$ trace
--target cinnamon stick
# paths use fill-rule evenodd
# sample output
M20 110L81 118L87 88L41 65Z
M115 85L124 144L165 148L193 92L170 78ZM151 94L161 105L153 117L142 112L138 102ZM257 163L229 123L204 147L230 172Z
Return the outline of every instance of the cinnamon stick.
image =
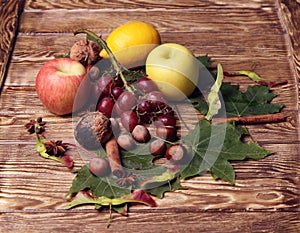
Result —
M285 117L283 113L278 113L274 114L266 114L262 115L244 116L237 117L221 118L213 118L212 122L215 124L222 123L230 121L236 121L237 123L248 124L270 123L281 122L285 120Z
M125 172L121 163L120 155L118 146L117 141L113 136L105 145L107 155L110 165L111 170L113 174L119 178L124 176Z

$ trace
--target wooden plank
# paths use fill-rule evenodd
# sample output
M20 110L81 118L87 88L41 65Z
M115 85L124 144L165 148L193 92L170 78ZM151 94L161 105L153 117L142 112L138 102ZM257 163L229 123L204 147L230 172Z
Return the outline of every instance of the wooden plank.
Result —
M245 33L249 37L261 34L282 34L283 30L278 23L278 15L271 9L267 9L253 10L243 9L243 14L240 14L241 9L231 9L231 11L219 9L209 11L205 8L193 8L189 9L181 9L184 11L178 19L178 10L170 11L165 14L165 9L161 9L132 11L125 10L119 11L112 10L106 11L94 11L88 10L84 11L80 10L66 11L56 11L24 12L22 23L20 27L20 33L73 33L76 29L85 28L103 34L111 32L115 28L129 21L145 21L153 24L158 29L160 33L171 32L183 32L190 33L194 32L220 34L221 33L237 33L235 34ZM61 18L67 18L67 21L62 21ZM84 16L84 20L80 19ZM176 26L180 23L180 27Z
M228 233L253 232L284 232L295 233L299 232L300 222L298 213L282 212L248 212L244 213L216 212L199 212L192 209L187 209L181 210L172 208L159 210L153 209L152 211L148 209L130 212L129 217L113 214L110 228L107 228L109 213L99 213L96 211L71 211L67 212L55 211L37 211L33 210L23 211L14 211L0 214L0 222L3 232L29 232L33 233L46 232L64 232L67 228L69 232L77 232L79 228L81 233L87 233L94 232L96 228L99 232L120 232L124 233L128 232L164 232L168 233L181 232L224 232Z
M0 38L0 94L4 83L6 74L14 44L15 39L18 28L18 23L21 13L23 9L24 1L22 0L18 0L14 1L9 1L1 2L0 9L0 29L1 33Z
M238 9L236 8L257 9L274 7L274 0L265 0L251 1L251 2L244 0L241 1L237 0L231 0L230 2L214 1L210 0L206 1L192 0L187 1L185 0L167 1L163 2L159 1L151 0L150 1L146 0L122 1L118 0L107 1L103 0L94 1L76 2L70 2L66 3L49 1L35 0L26 0L25 10L28 11L62 10L70 10L87 9L91 10L95 9L108 10L120 10L120 9L128 11L132 10L139 11L155 9L159 8L167 10L174 9L196 8L215 9L226 9L231 8Z
M230 58L234 60L254 58L258 58L271 59L275 61L289 58L289 54L287 50L287 43L283 37L275 34L261 34L256 36L256 40L253 40L245 34L238 35L240 40L232 40L232 35L219 33L214 38L209 34L204 33L192 32L188 34L189 38L188 41L186 38L187 34L183 32L173 33L174 32L161 35L163 42L171 42L183 44L195 53L195 55L205 54L209 54L213 57L217 56L221 58ZM54 34L52 35L39 35L33 36L19 35L13 56L15 60L21 60L32 61L50 59L57 55L67 54L74 43L82 37L80 36L73 36L72 34L64 35Z
M299 180L300 168L296 154L299 149L299 144L281 144L275 155L272 155L263 160L234 163L237 178L234 186L224 182L213 180L209 174L183 181L184 190L179 190L174 193L167 193L164 199L157 200L159 208L186 208L198 210L230 210L239 211L268 210L288 210L290 211L299 209ZM1 169L0 196L6 200L14 200L13 202L9 201L1 202L0 209L63 209L67 202L65 197L72 182L74 175L65 167L59 163L44 159L35 154L35 145L17 144L0 144L0 165ZM77 166L84 163L72 151ZM266 148L272 148L275 146L270 144ZM293 156L285 156L289 154Z
M268 80L280 80L282 81L287 80L289 83L289 85L294 85L295 81L293 78L293 73L291 70L291 66L290 62L284 59L274 59L259 57L250 57L237 60L233 60L229 58L214 56L210 55L215 65L221 63L224 70L230 72L238 70L252 70L253 67L255 67L254 71L261 75L264 78ZM5 84L7 86L35 86L35 82L36 76L39 71L43 65L47 61L42 59L34 62L27 60L18 60L18 58L11 60ZM238 77L226 77L224 81L229 82L243 86L248 86L254 83L245 77L240 76ZM279 89L279 93L282 87L273 88L274 90ZM30 69L26 68L30 66ZM292 94L295 91L291 91ZM200 55L205 55L201 53Z

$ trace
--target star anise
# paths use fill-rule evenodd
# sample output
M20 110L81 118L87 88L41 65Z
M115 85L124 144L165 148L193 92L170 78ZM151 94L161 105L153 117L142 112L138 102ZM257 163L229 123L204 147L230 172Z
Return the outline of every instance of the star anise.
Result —
M117 180L116 182L118 185L127 187L131 185L134 185L136 181L136 175L132 173L128 173L126 174L122 177Z
M41 133L45 132L45 126L46 122L43 122L41 117L38 117L37 120L33 120L33 119L29 121L29 122L25 124L25 128L26 127L28 132L31 134L35 133L38 134L43 134Z
M46 148L46 153L50 155L59 156L63 156L68 149L68 148L67 144L62 142L61 140L53 141L55 140L49 140L51 141L44 142L44 144Z

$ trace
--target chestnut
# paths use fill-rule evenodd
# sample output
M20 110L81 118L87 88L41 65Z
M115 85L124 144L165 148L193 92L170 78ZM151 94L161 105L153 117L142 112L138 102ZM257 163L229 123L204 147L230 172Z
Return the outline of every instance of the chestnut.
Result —
M165 140L170 141L172 142L177 140L177 132L176 127L172 126L160 126L156 128L156 136L160 138Z
M101 177L107 176L110 172L110 167L109 163L105 158L95 157L96 158L92 158L89 163L89 170L93 175Z
M151 154L155 156L162 155L165 153L167 146L166 148L166 143L163 141L159 139L155 139L157 140L152 141L149 146L149 150Z
M126 134L123 134L119 136L117 140L118 145L122 148L126 150L129 150L134 148L135 146L135 144L131 136Z
M141 143L145 143L149 141L151 137L151 136L148 129L145 126L141 125L136 125L133 130L131 134L132 134L133 139L137 142Z
M185 151L184 147L179 144L175 144L177 145L173 145L168 148L166 152L166 158L169 160L173 160L171 161L177 162L181 161L184 157L185 155Z

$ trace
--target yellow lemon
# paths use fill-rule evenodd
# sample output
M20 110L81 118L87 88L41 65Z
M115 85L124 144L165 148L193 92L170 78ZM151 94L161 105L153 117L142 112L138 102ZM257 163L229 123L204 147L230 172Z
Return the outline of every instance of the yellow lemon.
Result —
M167 43L158 46L151 51L148 56L146 62L146 73L150 79L152 79L157 85L160 90L169 100L176 101L180 101L186 98L192 94L198 82L199 76L200 63L198 61L190 50L183 46L175 43Z
M137 21L129 22L120 26L112 31L106 40L108 46L119 62L123 65L128 68L144 65L147 57L150 51L154 48L161 43L159 32L154 28L154 26L148 23ZM108 57L107 53L104 49L100 52L100 56L104 58Z

